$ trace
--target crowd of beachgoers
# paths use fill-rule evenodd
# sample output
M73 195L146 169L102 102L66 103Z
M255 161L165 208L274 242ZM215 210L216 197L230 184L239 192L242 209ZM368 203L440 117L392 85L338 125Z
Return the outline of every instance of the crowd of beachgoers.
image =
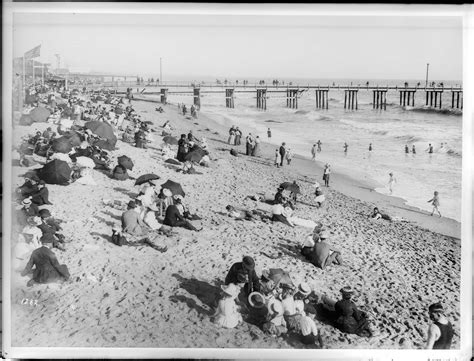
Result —
M188 233L198 241L212 217L186 197L188 190L177 178L200 176L216 169L224 150L229 156L227 162L240 162L242 158L262 160L264 149L259 135L246 134L238 127L232 126L219 144L228 147L220 150L211 141L192 130L183 132L184 127L200 123L199 107L191 104L189 114L186 105L171 106L153 104L153 113L143 117L139 101L134 100L131 90L124 96L108 90L75 89L71 91L56 86L32 85L26 91L25 108L15 127L26 126L28 130L40 125L45 129L32 134L23 133L20 144L14 144L18 157L16 166L24 171L22 184L18 184L14 191L15 210L12 244L13 269L23 283L14 287L33 289L45 284L59 283L61 288L71 286L79 277L63 259L74 259L75 240L67 221L57 217L55 193L67 193L64 189L79 184L86 192L119 182L128 199L102 199L102 207L121 214L114 216L115 222L107 223L109 245L153 252L153 257L167 257L178 240ZM318 290L301 276L297 283L292 271L281 262L282 254L261 253L273 263L260 265L257 257L259 246L253 249L247 244L238 257L230 255L234 261L221 278L218 291L208 295L209 312L205 313L216 328L241 329L244 324L255 326L264 337L279 338L296 348L311 347L317 348L332 347L332 338L327 335L328 329L363 339L387 338L379 319L380 311L356 302L362 298L361 283L357 286L348 280L340 286L338 299L326 295L324 284ZM293 258L298 258L322 274L355 267L343 243L334 242L334 230L327 218L331 211L333 191L329 189L331 166L326 164L322 176L324 186L314 179L308 187L294 176L259 194L249 183L245 203L229 202L222 211L223 215L237 224L266 224L275 238L288 239L288 230L297 229L300 235ZM459 324L449 319L456 307L444 304L448 300L440 294L416 311L429 316L430 322L414 326L428 329L427 334L416 331L425 338L417 347L448 349L458 337L455 327ZM399 236L405 227L413 227L404 219L389 216L375 207L372 211L356 216L385 227L396 227ZM292 151L284 142L275 152L269 170L272 175L292 166ZM165 181L162 174L142 171L153 164L162 167L164 174L175 174ZM454 277L459 265L458 250L451 250ZM215 178L214 187L219 186L218 181L231 182L230 173ZM319 211L317 219L312 212L300 212L305 206ZM244 238L248 227L244 226L236 230ZM219 136L219 132L206 128L210 136ZM186 256L186 262L193 264L193 254ZM71 206L69 219L73 219L76 209ZM409 344L398 338L401 348ZM181 263L174 263L175 272L180 269ZM136 293L146 293L150 290L136 289ZM233 182L247 182L234 176ZM63 209L67 200L62 195L61 200ZM144 164L137 173L136 163ZM127 269L126 253L122 261ZM213 192L211 186L203 192ZM147 150L155 151L153 158Z

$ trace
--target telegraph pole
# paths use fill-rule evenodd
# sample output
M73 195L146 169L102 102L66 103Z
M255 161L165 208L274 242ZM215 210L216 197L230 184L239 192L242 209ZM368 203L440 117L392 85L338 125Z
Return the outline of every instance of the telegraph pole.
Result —
M159 81L161 85L163 83L162 72L162 59L160 56L160 77Z
M426 74L426 80L425 87L429 86L428 85L428 77L429 67L429 63L427 63Z

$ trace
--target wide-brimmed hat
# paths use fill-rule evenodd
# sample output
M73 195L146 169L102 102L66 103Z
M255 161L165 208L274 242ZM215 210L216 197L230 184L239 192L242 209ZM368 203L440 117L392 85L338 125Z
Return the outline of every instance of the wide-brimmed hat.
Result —
M255 267L255 262L253 258L249 256L244 256L242 262L244 268L248 270L253 270Z
M354 293L354 292L350 286L346 286L340 289L340 293L343 295L353 295Z
M311 248L315 246L315 244L314 237L315 239L315 234L308 236L305 239L304 244L303 242L303 247L311 247Z
M308 296L311 292L311 288L307 283L303 282L299 284L298 288L298 292L305 296Z
M429 306L429 312L431 313L442 312L445 310L440 302L438 302Z
M33 226L37 226L42 224L42 220L41 217L36 216L32 216L27 218L27 222L28 224Z
M252 292L248 297L248 301L251 307L256 308L263 308L265 305L265 298L261 293L257 292Z
M221 288L223 292L232 297L237 297L240 292L240 288L236 285L232 283L228 284L230 285L222 285Z
M181 201L179 202L183 201L183 197L180 195L174 195L173 197L175 201Z
M282 302L277 301L270 303L270 308L272 312L276 313L278 315L282 315L283 313L283 307L281 303Z
M39 212L39 216L42 218L46 218L51 216L51 214L49 210L47 209L41 209Z
M168 189L167 188L163 188L162 190L163 194L167 197L171 197L172 196L172 192Z
M129 208L135 208L136 206L136 202L132 200L130 202L129 200L128 207Z
M25 198L22 202L23 205L30 205L32 202L30 196L29 198Z
M270 280L270 273L269 269L266 269L262 270L262 277L263 277L268 280Z

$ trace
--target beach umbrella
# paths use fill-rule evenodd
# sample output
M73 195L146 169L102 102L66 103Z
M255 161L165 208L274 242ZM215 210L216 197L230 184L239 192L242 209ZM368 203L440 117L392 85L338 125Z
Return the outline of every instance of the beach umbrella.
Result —
M192 152L188 152L190 153L186 154L185 159L186 161L195 162L199 163L201 160L203 156L200 151L194 151Z
M22 125L28 126L34 123L34 120L27 114L22 114L19 120L19 124Z
M148 174L145 174L137 178L135 182L135 185L140 185L152 180L156 180L161 178L157 175L152 173Z
M178 143L178 139L174 138L176 137L169 136L165 136L164 138L163 136L163 142L167 144L173 145L177 145Z
M80 167L93 169L95 166L95 164L94 160L88 157L81 156L76 158L76 164Z
M39 171L38 174L39 178L43 180L49 184L64 184L68 182L70 178L71 173L71 169L68 164L64 161L58 160L54 160L44 165Z
M287 182L283 182L285 183L280 184L280 187L291 192L296 193L301 193L300 190L299 186L295 183Z
M171 136L171 133L169 132L167 132L163 130L161 136L165 137L166 136Z
M82 141L81 137L77 132L73 131L68 131L63 135L68 138L71 145L74 147L81 145Z
M99 147L108 150L114 150L117 139L114 133L112 126L107 123L98 121L90 121L85 123L85 127L90 130L95 134L100 137L105 139L105 141L98 141L93 144Z
M181 162L177 160L172 158L167 158L169 159L165 160L165 163L167 163L175 165L181 165Z
M49 110L43 107L35 107L29 114L29 115L33 120L35 122L46 122L51 113L50 112Z
M63 136L58 138L57 138L52 141L52 148L54 152L67 153L68 153L72 150L72 146L69 139L67 137Z
M124 167L125 169L132 170L134 165L133 161L127 156L123 155L123 156L118 157L118 164Z
M180 195L184 197L185 195L185 193L182 188L180 184L176 182L169 180L168 180L160 186L163 188L161 189L165 188L169 189L172 193L174 195Z

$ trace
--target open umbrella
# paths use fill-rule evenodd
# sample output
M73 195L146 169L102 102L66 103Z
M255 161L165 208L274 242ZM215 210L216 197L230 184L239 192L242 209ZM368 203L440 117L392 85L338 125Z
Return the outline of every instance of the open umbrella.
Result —
M185 193L182 188L180 184L176 182L169 180L168 180L160 186L163 188L169 189L172 193L174 195L180 195L184 197L185 195Z
M296 193L302 193L300 192L300 188L295 182L293 183L289 182L285 182L281 184L280 183L280 187L291 192Z
M93 169L95 167L95 163L94 160L88 157L82 156L76 158L76 164L80 167Z
M165 163L167 163L175 165L181 165L181 162L177 160L172 158L167 158L169 159L165 160Z
M63 136L58 138L57 138L52 141L52 148L54 152L67 153L68 153L72 150L72 146L70 141L67 137Z
M152 180L155 180L161 178L157 175L152 173L148 174L145 174L141 176L136 179L135 185L140 185Z
M173 145L177 145L178 143L178 139L174 138L176 137L169 136L165 136L164 138L163 136L163 142L167 144Z
M188 152L190 153L186 154L185 159L186 161L195 162L199 163L203 157L203 155L198 151L194 151L192 152Z
M37 107L30 111L29 116L36 122L46 122L51 113L50 112L49 110L43 107Z
M123 156L118 157L118 164L129 170L132 170L134 165L133 161L127 156L123 155Z
M64 184L68 182L70 178L71 173L71 169L65 161L58 160L54 160L44 165L39 171L38 174L39 178L43 180L49 184Z
M73 131L68 131L63 135L69 139L71 145L74 147L81 145L82 141L81 137L77 132Z
M117 141L117 139L114 133L112 126L107 123L98 121L90 121L86 123L85 122L85 127L90 130L95 134L100 137L105 139L108 144L112 147L112 150L114 148ZM104 147L102 147L106 149L108 148Z

